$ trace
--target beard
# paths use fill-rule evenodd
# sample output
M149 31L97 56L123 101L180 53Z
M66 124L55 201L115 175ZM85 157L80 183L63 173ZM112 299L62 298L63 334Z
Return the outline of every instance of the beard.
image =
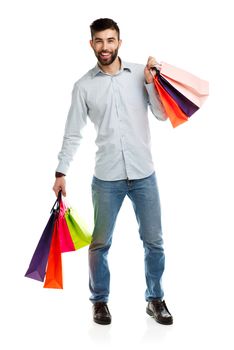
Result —
M113 63L118 55L118 47L115 51L111 52L107 50L103 50L100 52L96 52L95 50L95 54L98 60L101 65L109 65ZM106 56L104 55L105 53L106 55Z

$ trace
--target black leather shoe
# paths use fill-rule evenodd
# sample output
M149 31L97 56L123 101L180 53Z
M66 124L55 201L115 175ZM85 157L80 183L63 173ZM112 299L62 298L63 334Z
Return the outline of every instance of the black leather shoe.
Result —
M158 323L165 325L169 325L173 324L173 318L168 309L167 308L165 301L157 300L153 300L149 302L148 303L146 310L147 314L148 314L154 318Z
M111 323L111 315L108 308L107 303L103 302L96 302L93 306L93 318L94 322L95 322L102 325L107 325Z

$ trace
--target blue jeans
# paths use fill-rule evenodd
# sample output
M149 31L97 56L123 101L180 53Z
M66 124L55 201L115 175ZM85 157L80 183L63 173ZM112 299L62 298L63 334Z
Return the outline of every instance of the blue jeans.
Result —
M107 258L109 249L112 241L112 236L116 221L117 216L126 195L131 199L139 227L139 232L143 245L145 253L145 275L147 288L145 294L145 298L148 302L153 299L162 299L164 294L161 283L162 275L164 270L165 260L162 235L160 202L155 173L146 178L135 180L103 181L93 177L92 186L92 195L94 210L94 228L92 241L89 248L89 285L91 293L90 301L94 303L99 301L108 302L109 293L110 275Z

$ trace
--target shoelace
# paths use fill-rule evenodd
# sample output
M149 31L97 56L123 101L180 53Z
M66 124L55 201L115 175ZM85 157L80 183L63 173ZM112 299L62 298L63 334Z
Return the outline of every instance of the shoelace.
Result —
M165 301L154 301L152 302L156 308L160 311L166 311L170 314L166 306Z
M104 311L107 313L109 313L109 311L106 303L100 302L98 302L94 304L94 308L96 313L103 310Z

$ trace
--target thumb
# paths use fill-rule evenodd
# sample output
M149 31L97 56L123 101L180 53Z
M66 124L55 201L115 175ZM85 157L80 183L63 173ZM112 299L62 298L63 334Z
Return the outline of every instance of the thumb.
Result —
M66 189L65 185L63 186L61 186L62 194L65 198L66 196Z

